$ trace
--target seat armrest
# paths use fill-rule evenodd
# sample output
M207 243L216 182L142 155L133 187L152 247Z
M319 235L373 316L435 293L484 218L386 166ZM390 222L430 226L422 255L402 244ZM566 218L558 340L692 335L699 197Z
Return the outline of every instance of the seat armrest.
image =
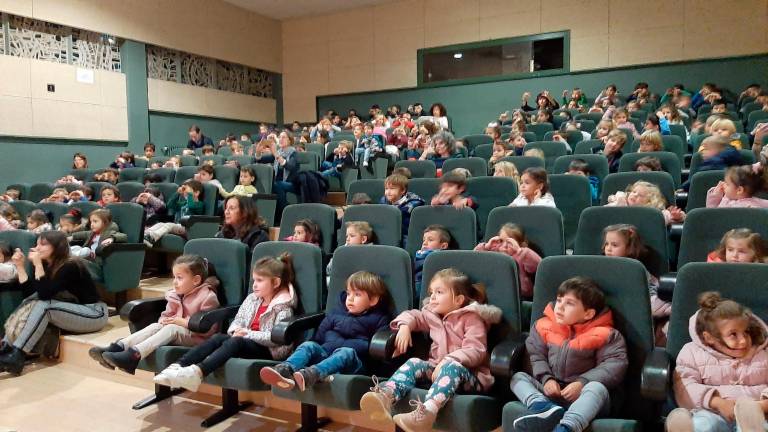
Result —
M669 230L669 236L671 240L680 239L682 235L683 229L683 224L681 223L674 223L670 225Z
M194 225L198 223L212 223L221 224L221 216L198 215L194 215L186 217L180 219L180 224L187 228L189 228Z
M491 373L496 376L503 377L510 377L516 366L520 364L520 360L525 352L525 344L526 334L522 334L510 337L495 346L491 353L490 362Z
M96 253L97 257L106 258L114 253L124 251L146 251L146 245L142 243L112 243L106 246L101 246L97 249Z
M657 401L665 401L668 395L670 379L671 361L669 354L662 348L657 347L652 350L646 358L641 373L641 395L645 398Z
M657 296L662 300L669 302L672 300L673 294L675 288L676 282L676 273L667 273L659 276L659 286L657 292Z
M239 309L239 305L234 305L193 314L189 319L188 327L192 332L201 333L206 333L211 330L215 324L223 323L225 321L234 317Z
M311 314L292 318L288 320L277 322L274 326L271 333L271 341L276 344L281 345L288 345L297 341L302 334L308 330L317 328L325 316L325 312Z
M688 192L682 191L676 191L675 193L675 197L676 205L678 208L685 209L687 205L688 197Z
M268 200L274 200L278 199L276 194L258 193L257 194L253 194L252 193L251 198L255 200L263 199Z
M398 332L388 329L383 329L374 334L369 346L369 353L371 358L377 360L387 360L391 359L395 349L395 339Z
M130 301L123 306L120 311L120 316L123 321L128 321L132 332L140 330L150 324L157 322L162 312L165 310L167 302L163 296L157 298L139 299Z

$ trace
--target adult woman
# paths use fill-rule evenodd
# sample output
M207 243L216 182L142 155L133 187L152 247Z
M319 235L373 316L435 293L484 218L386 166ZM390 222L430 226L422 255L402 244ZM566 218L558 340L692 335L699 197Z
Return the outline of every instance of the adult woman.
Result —
M449 132L442 131L432 136L431 145L428 146L419 159L422 160L432 160L438 169L442 169L443 163L448 159L462 157L462 154L456 152L456 144L454 136Z
M287 205L287 192L296 192L293 182L299 171L299 165L295 155L296 151L293 145L293 135L283 130L278 137L278 145L272 144L272 152L275 157L273 166L275 174L273 186L273 191L277 196L277 207L276 214L281 216L283 208Z
M251 251L257 244L269 240L264 220L259 216L257 208L252 198L238 195L239 196L231 196L225 200L224 207L224 223L219 232L216 233L215 237L220 238L235 239L240 241L245 244Z
M31 249L26 259L18 248L11 259L17 269L19 282L23 291L30 294L22 306L28 302L34 301L23 328L16 334L13 341L4 338L0 360L0 369L18 375L22 371L26 353L32 352L49 324L73 333L88 333L100 331L107 323L108 317L107 305L101 300L88 271L79 259L70 257L66 234L56 231L50 231L40 234L35 247ZM25 264L27 258L33 264L34 274L28 275Z
M449 127L446 108L443 104L439 103L434 103L430 108L430 113L433 119L433 122L437 125L443 130L448 131Z
M87 169L88 167L88 161L86 155L78 152L74 154L73 159L72 169Z

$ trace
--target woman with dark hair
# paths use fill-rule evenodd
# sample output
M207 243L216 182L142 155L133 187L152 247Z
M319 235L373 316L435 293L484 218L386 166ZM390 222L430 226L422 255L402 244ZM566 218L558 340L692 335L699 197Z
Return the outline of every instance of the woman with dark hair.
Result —
M88 161L86 155L82 153L78 152L73 155L73 160L72 169L87 169L88 167Z
M22 328L13 335L6 334L0 349L0 370L19 375L24 367L25 355L32 352L49 324L73 333L88 333L100 331L108 322L107 306L100 298L90 274L81 259L70 257L66 234L58 231L49 231L40 234L35 247L31 248L26 259L20 249L16 249L12 259L18 273L18 280L24 293L29 295L17 310L26 307L30 308ZM32 263L34 274L28 274L25 265L27 259ZM34 302L30 307L28 302Z
M247 196L231 196L225 200L224 207L224 223L219 231L214 237L219 238L236 239L247 245L248 249L251 250L259 243L269 240L266 224L263 218L259 216L257 207L253 199Z
M448 131L449 129L447 114L447 110L443 104L438 102L433 104L430 108L430 114L432 117L434 123L442 128L442 130Z

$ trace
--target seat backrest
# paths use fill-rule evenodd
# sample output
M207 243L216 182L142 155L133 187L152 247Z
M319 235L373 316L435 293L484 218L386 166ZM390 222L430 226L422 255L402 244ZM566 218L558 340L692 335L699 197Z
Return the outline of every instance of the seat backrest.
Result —
M696 208L702 208L706 207L706 196L709 189L717 185L719 182L724 180L725 170L708 170L694 173L691 177L686 207L685 211L688 212Z
M172 168L156 168L158 169L149 170L147 174L156 174L161 177L163 182L173 182L176 174L176 170Z
M154 163L158 163L162 165L163 164L169 160L170 158L166 156L154 156L148 161L148 165L150 166Z
M575 159L581 159L588 165L592 175L596 176L602 182L609 172L608 162L606 157L602 155L590 154L576 154L560 156L556 159L553 168L553 174L563 174L568 172L569 164Z
M768 210L756 208L697 208L687 214L683 228L678 259L678 268L690 262L705 262L708 254L716 249L720 243L723 236L727 231L737 228L747 228L761 235L763 239L768 238Z
M53 191L53 185L49 183L35 183L30 186L28 196L23 197L26 199L33 202L38 202L45 198L49 197Z
M283 239L293 234L294 226L296 222L302 219L310 219L318 225L321 235L320 243L323 253L327 254L331 254L333 249L335 233L336 213L334 209L326 204L316 203L301 203L286 206L283 212L280 227L279 238Z
M224 146L217 149L216 150L216 154L223 156L228 159L232 155L232 151L230 147L228 146Z
M210 164L212 161L214 166L224 164L226 158L222 155L214 154L215 155L200 156L199 159L199 165Z
M207 259L213 266L217 276L221 283L219 297L220 301L224 300L222 304L230 306L241 304L249 292L246 282L246 273L249 273L247 259L247 246L238 240L214 238L188 240L184 246L184 254L195 254Z
M690 165L690 174L692 175L698 171L699 166L703 161L702 155L699 151L692 154ZM755 161L754 153L750 150L744 149L740 150L741 158L739 165L753 164Z
M466 158L455 158L446 160L443 165L442 172L445 173L457 168L464 168L470 171L472 177L480 177L487 176L488 168L486 160L479 157L468 157Z
M546 305L555 301L558 287L566 280L576 276L584 276L593 279L601 289L612 312L613 326L624 336L627 348L628 364L624 385L612 392L612 411L619 407L621 418L638 418L651 412L649 403L640 397L640 382L641 372L646 356L654 349L654 334L645 269L642 264L635 260L623 258L596 256L558 256L545 258L539 265L535 282L531 322L532 326L542 315Z
M413 308L414 289L411 257L403 249L391 246L379 245L358 245L354 246L341 246L335 251L330 273L326 306L326 310L330 310L336 307L340 293L346 289L346 282L350 275L359 271L366 271L376 274L381 277L388 287L395 313Z
M522 133L526 142L531 142L539 140L539 139L536 133L531 131L526 131Z
M574 119L578 121L585 120L590 120L594 122L595 124L599 123L602 119L603 114L601 113L579 113L574 116Z
M77 208L81 211L83 218L87 218L90 214L92 212L97 209L101 208L96 202L90 201L81 201L70 204L70 207Z
M517 183L513 178L507 177L486 177L476 177L468 179L467 183L466 194L473 197L477 200L477 207L475 210L480 235L485 231L486 223L490 212L497 207L506 207L518 196L518 187Z
M536 141L525 144L524 151L527 151L531 149L539 149L543 151L545 156L545 166L548 172L551 172L554 165L554 161L559 157L567 154L565 146L562 142L552 141Z
M492 327L488 336L488 344L489 350L497 343L511 335L519 335L522 331L517 265L513 258L505 254L468 251L439 251L431 254L425 260L423 272L423 287L422 292L425 299L429 294L428 286L435 273L446 268L454 268L467 275L472 282L483 284L488 299L487 303L499 307L502 311L502 322Z
M437 194L440 186L440 179L432 178L412 178L409 182L408 189L422 198L427 203L429 203L432 197Z
M473 135L468 135L463 137L462 140L469 151L471 155L473 151L477 146L485 144L493 144L493 138L487 135L483 134L475 134Z
M621 172L608 175L605 179L601 194L601 203L606 205L609 196L614 194L618 191L625 191L628 186L638 181L645 181L658 186L668 205L675 205L675 185L671 175L664 171L656 172L649 171L643 172L638 172Z
M411 171L411 179L422 178L436 178L436 167L433 161L429 160L402 160L395 163L395 168L405 167Z
M684 345L691 341L689 329L690 319L699 308L698 303L699 295L707 291L718 291L722 297L733 300L751 309L753 313L764 320L768 320L768 297L756 293L765 293L768 288L768 267L764 264L724 263L689 263L680 268L677 274L675 289L672 301L672 314L670 318L666 350L674 360Z
M122 182L116 185L120 193L120 197L122 202L128 202L135 197L142 193L145 188L144 184L134 181L128 181Z
M178 185L182 185L186 181L190 179L195 178L194 177L198 170L198 166L182 166L177 169L175 175L174 182Z
M243 167L254 163L254 158L251 156L245 155L235 156L229 155L231 156L227 156L227 161L234 161L236 162L238 166Z
M528 247L534 250L542 257L560 255L565 255L565 245L562 213L555 208L540 206L528 206L526 207L499 207L492 210L489 215L485 231L484 241L488 241L492 237L498 235L499 229L506 223L514 223L522 228L528 241Z
M638 160L644 157L655 157L661 162L662 170L669 173L674 181L675 187L679 187L681 180L681 166L680 159L673 153L665 151L659 152L627 153L622 156L619 162L619 172L631 172L635 171L634 166L637 161Z
M710 134L703 133L701 134L692 134L691 137L691 144L693 154L698 152L700 147L703 140L712 135Z
M96 169L72 169L69 174L72 175L77 179L84 182L88 182L93 181L93 176L100 170Z
M51 224L55 227L58 223L60 216L64 215L69 211L69 207L65 204L57 202L46 202L37 204L37 208L44 211L47 214L49 214Z
M182 167L188 167L197 166L199 162L198 157L194 155L183 155L181 156L180 157L180 163Z
M249 282L246 287L247 292L252 285L252 267L260 259L266 257L277 257L284 253L289 253L292 259L295 277L295 288L301 300L302 309L304 313L316 313L321 311L324 304L323 294L324 290L322 252L319 247L307 243L276 241L261 242L253 248L252 259L246 278Z
M85 184L90 187L93 191L93 195L92 197L94 201L96 201L100 200L101 193L101 189L106 186L114 186L110 183L106 182L89 182Z
M378 203L381 198L384 194L384 180L380 179L363 179L351 182L348 187L347 194L347 204L351 204L354 195L360 193L366 193L371 199L371 203Z
M213 185L209 183L205 183L203 186L203 191L202 200L204 204L204 215L213 216L216 210L217 203L218 197L218 189Z
M607 226L617 224L630 224L636 227L648 251L647 256L642 259L649 271L656 276L666 273L669 268L668 241L667 230L664 218L660 210L647 207L617 207L599 206L586 209L582 212L575 241L574 255L603 255L603 231Z
M477 157L482 158L487 161L489 160L493 153L493 144L483 144L478 146L474 148L473 156Z
M662 135L662 139L663 147L664 151L671 152L677 155L679 160L680 160L681 166L684 164L684 156L687 152L688 147L684 140L682 140L679 136L675 135Z
M143 178L146 173L146 169L142 167L134 167L130 168L124 168L120 170L119 175L118 182L142 182Z
M114 222L119 226L119 231L127 235L127 243L141 243L143 238L144 218L145 209L140 205L135 203L122 202L107 205L106 209L110 211Z
M583 140L584 137L580 130L569 131L565 133L566 139L569 145L574 146L579 142ZM553 137L556 132L562 134L565 132L555 131L550 131L545 134L544 141L553 141ZM559 128L559 125L555 125L556 128Z
M554 130L554 126L550 123L546 122L545 123L541 123L526 125L526 131L531 132L535 134L538 141L543 141L545 136L546 132Z
M679 137L683 142L687 142L687 139L686 126L685 126L681 124L669 124L670 132L673 135L675 135Z
M26 223L26 219L27 215L37 208L36 203L26 200L16 200L8 204L12 206L18 214L22 222Z
M537 157L529 156L506 156L498 161L505 161L513 163L517 169L520 175L529 167L534 167L545 168L545 160Z
M444 226L451 235L454 249L472 250L475 246L477 241L477 230L476 217L474 211L466 207L458 210L451 206L431 206L427 205L415 208L412 212L408 232L406 249L412 257L421 248L424 229L431 225L435 224Z
M36 245L37 239L37 235L25 230L12 230L0 232L0 241L7 242L11 249L14 250L17 248L21 249L25 256L27 255L30 249ZM33 268L31 260L27 260L25 265L28 275L33 275Z
M319 163L320 157L316 153L310 152L295 152L296 161L299 165L299 171L318 171L319 167Z
M589 140L585 140L578 143L576 145L573 149L573 155L588 154L593 154L593 148L602 144L602 141L595 139L591 139Z
M768 119L768 111L756 110L749 113L747 117L747 125L746 130L752 131L755 125L758 121Z
M325 149L323 144L314 143L310 143L306 145L306 151L309 152L313 152L317 154L321 159L325 159Z
M590 133L594 131L598 122L596 122L590 119L582 119L578 120L579 129L582 131Z
M557 208L561 211L563 218L564 233L566 248L573 248L575 238L581 212L586 208L590 207L592 203L591 189L589 181L586 177L574 175L560 174L549 175L550 191L555 201Z
M239 171L236 167L222 165L218 165L214 167L215 173L215 177L222 185L224 189L228 191L232 191L239 182Z
M256 174L256 178L255 185L259 193L271 194L272 189L274 174L273 166L268 164L261 164L257 163L249 165L252 169L253 168Z
M358 221L364 221L369 223L373 230L376 240L375 244L400 247L402 239L402 215L400 211L396 206L384 204L366 204L362 205L353 205L346 208L342 221L342 225L337 234L337 244L341 245L345 244L346 229L345 227L347 222Z

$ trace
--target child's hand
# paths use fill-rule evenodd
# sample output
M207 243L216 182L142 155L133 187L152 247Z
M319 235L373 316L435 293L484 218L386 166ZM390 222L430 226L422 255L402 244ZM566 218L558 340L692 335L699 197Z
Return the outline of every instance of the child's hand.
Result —
M236 337L244 337L248 334L248 330L244 328L238 328L233 332L233 336Z
M561 389L559 383L554 379L549 379L544 385L544 394L549 398L557 398L561 397Z
M717 192L723 194L725 193L725 185L726 185L724 181L719 181L717 185L715 187Z
M524 92L522 96L523 101L526 102L528 101L531 95L531 93L529 92Z
M114 239L112 238L107 238L101 242L101 246L104 247L105 247L113 243L114 241Z
M515 254L519 252L521 247L520 246L518 242L518 241L511 237L506 239L506 243L509 245L509 249Z
M167 317L162 319L161 324L165 325L169 325L173 324L178 325L185 328L188 328L188 319L187 319L180 317Z
M735 416L734 413L735 401L731 400L727 400L717 396L711 400L710 405L711 406L716 409L717 412L730 422L734 421Z
M685 214L682 210L675 206L671 206L666 209L670 212L671 220L677 222L681 222L685 219Z
M458 210L463 209L461 208L467 207L468 199L466 198L459 198L454 200L452 204L454 208Z
M584 386L580 381L576 381L569 384L561 391L561 395L566 401L573 402L579 397Z
M16 248L11 258L12 263L18 268L22 268L24 265L25 261L25 257L21 249L17 248Z
M393 354L393 358L401 355L407 351L412 345L411 330L407 325L400 325L395 341L395 350Z
M542 196L542 194L541 189L538 189L534 192L533 201L535 201L541 198Z

